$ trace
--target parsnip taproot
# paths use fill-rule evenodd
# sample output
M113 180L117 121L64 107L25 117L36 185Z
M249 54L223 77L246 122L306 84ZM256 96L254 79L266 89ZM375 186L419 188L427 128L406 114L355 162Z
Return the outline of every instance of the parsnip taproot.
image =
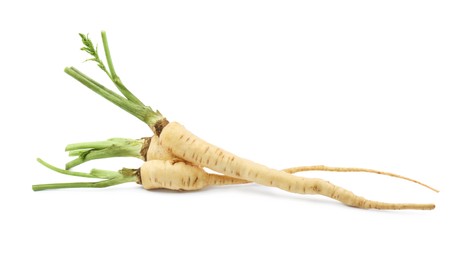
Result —
M413 182L434 191L439 192L440 191L428 185L416 180L407 177L392 173L388 172L371 169L355 167L336 167L321 165L317 165L313 166L301 166L288 168L281 170L290 174L299 172L308 171L318 171L341 172L357 172L372 173L387 176L393 177Z
M207 187L207 186L218 185L243 184L248 182L244 180L227 176L210 173L206 172L201 168L187 164L183 162L179 162L162 160L152 160L144 163L140 169L140 173L141 183L145 189L157 189L161 188L173 190L198 190Z
M205 141L186 130L180 123L172 122L163 128L159 141L167 150L176 156L197 165L211 169L231 177L239 178L254 182L265 186L276 187L289 192L303 194L317 194L326 196L339 201L347 205L360 208L389 209L432 209L436 206L432 204L392 203L387 203L376 201L372 201L356 195L349 191L324 180L316 178L305 178L288 174L282 171L269 168L263 165L239 157Z

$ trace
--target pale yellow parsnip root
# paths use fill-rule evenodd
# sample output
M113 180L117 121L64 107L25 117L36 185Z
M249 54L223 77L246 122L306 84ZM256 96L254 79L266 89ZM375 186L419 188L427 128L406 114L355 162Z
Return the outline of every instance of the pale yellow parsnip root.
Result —
M412 182L418 184L434 191L439 192L440 191L430 186L416 180L407 177L392 173L381 171L371 169L352 167L334 167L322 165L317 165L313 166L304 166L287 168L282 170L283 171L291 174L304 171L320 171L343 172L363 172L372 173L398 178Z
M437 192L439 191L431 187L416 180L403 176L392 173L370 169L354 167L335 167L320 165L315 165L313 166L302 166L289 168L281 170L290 174L298 172L307 171L321 171L344 172L363 172L372 173L389 176L402 179L416 183ZM157 135L153 135L153 136L149 138L145 138L149 142L145 145L147 146L146 161L155 160L163 160L184 161L176 157L171 153L164 147L159 144L159 138ZM185 163L190 163L185 161Z
M159 138L157 135L153 135L150 139L149 142L149 146L147 150L145 158L146 158L146 161L157 160L177 160L180 158L177 158L163 147L159 144Z
M181 162L161 160L152 160L144 163L140 169L140 180L143 188L148 189L161 189L159 188L174 190L198 190L208 186L219 185L227 185L248 183L247 181L222 175L207 173L201 168Z
M324 180L316 178L305 178L288 174L285 172L269 168L265 166L237 156L204 141L187 130L181 125L175 122L171 122L163 128L159 141L161 145L167 149L167 151L182 159L200 167L206 167L215 171L231 177L243 179L267 186L276 187L290 192L302 194L318 194L326 196L339 201L347 205L360 208L391 209L433 209L435 204L388 203L368 200L362 197L356 195L349 191Z

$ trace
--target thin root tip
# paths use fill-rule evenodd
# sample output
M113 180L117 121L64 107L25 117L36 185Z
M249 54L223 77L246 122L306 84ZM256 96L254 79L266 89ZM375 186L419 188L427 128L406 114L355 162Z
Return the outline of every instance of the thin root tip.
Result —
M441 192L439 190L427 185L423 184L421 184L425 187L426 187L431 190L437 193Z
M425 209L431 210L435 209L436 205L435 207L435 204L429 204Z
M436 209L434 208L436 207L435 204L423 204L419 206L415 209L430 210Z
M412 206L406 207L401 208L404 209L408 209L425 210L431 210L435 209L435 204L413 204Z

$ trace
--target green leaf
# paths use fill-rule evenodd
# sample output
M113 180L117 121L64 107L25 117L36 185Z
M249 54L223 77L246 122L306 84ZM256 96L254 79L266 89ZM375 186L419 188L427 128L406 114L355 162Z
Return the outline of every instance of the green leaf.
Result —
M87 35L80 33L79 34L80 36L84 45L85 46L80 49L84 51L92 56L92 58L89 58L84 61L85 62L89 61L93 61L97 63L98 67L102 69L104 71L112 78L106 67L100 58L99 59L98 49L89 38L88 33Z

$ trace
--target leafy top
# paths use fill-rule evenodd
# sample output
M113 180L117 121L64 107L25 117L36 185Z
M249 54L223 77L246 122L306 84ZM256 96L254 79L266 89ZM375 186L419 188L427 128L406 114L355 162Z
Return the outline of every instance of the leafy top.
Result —
M112 78L110 74L107 70L106 67L102 61L99 57L98 51L98 47L93 45L93 43L90 39L89 36L81 33L79 33L80 36L84 45L85 46L81 48L81 50L86 52L92 56L93 57L86 60L84 61L93 61L97 63L98 67L99 67L108 74L109 77Z

